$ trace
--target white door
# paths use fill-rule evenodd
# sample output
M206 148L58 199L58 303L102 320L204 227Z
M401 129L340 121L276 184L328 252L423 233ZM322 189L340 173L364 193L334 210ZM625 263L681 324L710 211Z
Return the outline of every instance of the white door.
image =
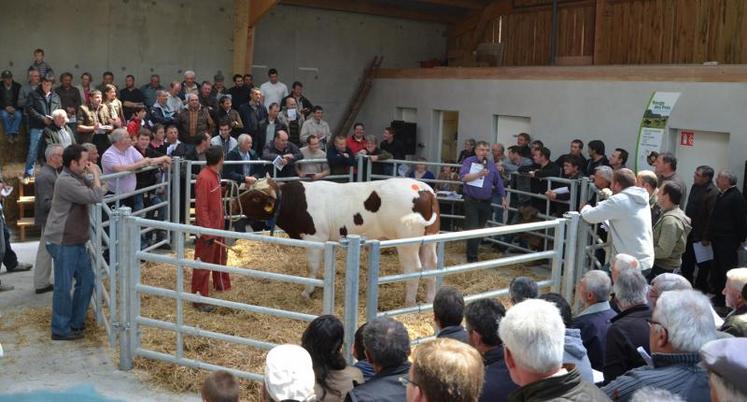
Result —
M703 165L707 165L712 167L716 173L720 170L728 167L729 133L700 131L683 129L676 129L673 143L678 164L677 171L686 183L689 189L692 185L694 172L697 167Z
M518 134L523 132L531 135L530 127L531 123L530 117L514 116L494 115L494 129L496 142L503 144L506 147L516 144L516 137Z

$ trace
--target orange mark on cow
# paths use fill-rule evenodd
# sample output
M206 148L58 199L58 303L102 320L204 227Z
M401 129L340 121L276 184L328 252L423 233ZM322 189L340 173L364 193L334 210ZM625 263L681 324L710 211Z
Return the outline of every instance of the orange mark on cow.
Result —
M411 187L411 189L415 191L419 191L420 189L420 187L416 184L412 184Z

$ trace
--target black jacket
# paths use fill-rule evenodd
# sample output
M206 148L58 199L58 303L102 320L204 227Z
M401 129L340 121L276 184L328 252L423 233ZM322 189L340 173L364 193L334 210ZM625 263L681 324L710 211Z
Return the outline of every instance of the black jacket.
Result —
M609 166L609 162L606 156L602 156L602 158L597 161L592 160L594 159L589 159L585 170L588 175L592 175L594 174L597 167L602 166Z
M599 371L603 371L607 334L611 324L610 320L616 316L616 312L611 309L599 311L593 313L581 315L574 319L572 327L580 330L582 341L587 352L592 368Z
M347 146L344 152L339 152L333 144L329 144L327 150L327 162L330 169L331 175L341 175L349 173L349 168L357 166L355 156ZM343 155L347 153L347 157Z
M227 179L237 182L239 185L245 182L245 177L243 170L244 165L238 164L224 164L222 176ZM228 161L241 161L243 160L239 151L239 147L237 146L227 154L225 160ZM261 165L250 165L250 175L257 176L263 170ZM260 160L254 150L249 150L251 160Z
M465 328L460 325L457 326L449 326L444 328L440 330L436 336L438 338L447 338L459 341L469 345L469 336Z
M404 402L406 399L406 387L399 382L398 378L401 376L407 377L410 366L410 362L407 362L395 368L386 369L375 375L369 380L363 384L359 385L349 392L345 400L347 402Z
M504 360L503 349L500 345L486 352L483 356L483 361L485 366L484 381L482 390L478 402L504 402L508 400L508 395L519 388L511 379L510 375Z
M547 378L524 386L509 395L509 401L514 402L566 402L570 401L587 402L591 401L596 402L610 401L609 397L594 385L586 382L582 380L578 371L574 368L569 373L560 376Z
M19 105L18 102L19 93L21 88L20 84L14 81L11 84L10 89L6 89L4 83L0 82L0 109L4 109L9 106L13 107L16 109L20 109L25 105ZM6 92L10 93L11 102L9 103L5 101L6 96Z
M399 142L396 138L390 143L382 140L379 146L382 150L389 152L392 155L393 159L404 160L406 156L404 155L406 154L404 146L400 140Z
M42 91L41 86L40 86L30 94L26 106L26 112L29 117L29 129L42 129L48 126L44 121L44 116L51 116L52 111L62 108L59 96L52 90L48 99Z
M692 230L690 234L692 241L701 241L703 234L708 226L713 208L717 199L719 192L712 182L708 182L705 186L692 185L685 209L686 214L691 220Z
M650 355L649 338L649 328L647 320L651 318L652 310L645 304L632 307L620 313L611 320L611 325L608 330L605 350L604 379L608 383L631 369L645 365L645 362L636 349L641 345Z
M717 196L708 227L703 235L704 239L711 240L719 238L735 239L740 242L744 241L747 234L747 202L738 189L734 186Z

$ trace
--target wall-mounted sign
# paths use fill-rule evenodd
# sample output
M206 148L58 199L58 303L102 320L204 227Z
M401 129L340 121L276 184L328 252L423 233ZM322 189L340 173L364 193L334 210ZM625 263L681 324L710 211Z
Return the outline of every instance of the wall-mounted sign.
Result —
M664 133L668 119L680 95L678 92L654 92L649 101L641 122L636 150L635 167L636 171L640 170L651 169L651 165L650 161L652 157L660 153Z
M690 147L694 146L694 132L690 131L681 131L680 134L680 145L683 146L690 146Z

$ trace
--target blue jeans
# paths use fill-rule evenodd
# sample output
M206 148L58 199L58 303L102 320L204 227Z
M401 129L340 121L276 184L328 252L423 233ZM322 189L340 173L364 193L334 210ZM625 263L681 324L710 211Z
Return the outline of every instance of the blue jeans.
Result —
M64 336L70 335L73 330L82 330L85 326L86 315L93 291L95 278L89 257L84 245L59 245L47 243L47 248L54 261L54 284L51 331L53 335ZM75 288L72 298L69 296L73 283L75 278Z
M0 119L2 119L4 130L7 136L14 137L18 135L20 127L22 121L22 117L21 112L17 109L13 114L9 113L3 108L0 112Z
M28 175L33 176L35 163L38 159L39 147L43 131L43 129L33 128L29 130L29 145L28 152L25 165L25 174Z

